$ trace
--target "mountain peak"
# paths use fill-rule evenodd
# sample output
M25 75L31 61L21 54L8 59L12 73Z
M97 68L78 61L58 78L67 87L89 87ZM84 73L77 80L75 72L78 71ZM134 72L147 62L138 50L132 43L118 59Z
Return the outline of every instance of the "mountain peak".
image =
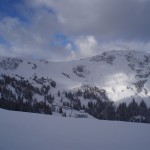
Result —
M27 80L34 88L41 88L45 85L46 86L51 85L52 81L55 81L56 85L55 88L51 87L51 95L57 96L58 91L62 92L67 91L76 91L84 85L88 85L93 88L96 87L106 92L106 96L111 100L115 102L123 102L121 101L130 102L134 97L137 102L140 102L143 98L149 105L150 89L150 57L149 53L132 50L115 50L111 51L108 51L101 54L86 59L66 62L58 63L54 62L50 62L44 59L38 60L17 58L0 57L0 75L2 79L4 74L8 75L13 78ZM40 100L44 100L43 96L37 93L33 97ZM8 86L15 92L15 88L10 85ZM61 104L57 99L55 103ZM63 95L64 101L68 101Z

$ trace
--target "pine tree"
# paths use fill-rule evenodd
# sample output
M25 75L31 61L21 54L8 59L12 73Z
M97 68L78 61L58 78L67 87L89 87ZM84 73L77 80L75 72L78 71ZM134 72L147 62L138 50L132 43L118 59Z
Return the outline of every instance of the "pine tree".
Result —
M63 113L62 108L63 107L59 107L59 113L62 114Z
M57 95L58 95L59 98L60 96L60 92L59 90Z
M130 101L130 105L129 103L128 108L129 117L132 118L138 115L138 110L139 112L138 108L138 104L136 103L134 97L131 103Z
M142 100L139 105L139 114L142 118L141 122L142 122L148 118L148 109L146 103Z
M116 115L117 120L126 121L129 119L128 116L128 111L125 101L124 103L120 103L118 107L117 106Z

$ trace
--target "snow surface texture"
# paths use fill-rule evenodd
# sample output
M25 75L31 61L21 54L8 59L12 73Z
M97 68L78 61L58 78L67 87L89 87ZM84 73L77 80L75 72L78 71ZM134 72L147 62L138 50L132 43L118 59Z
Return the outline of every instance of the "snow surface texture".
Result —
M126 101L128 104L134 97L137 102L139 102L143 99L150 107L150 54L136 51L112 51L108 52L104 52L103 54L95 56L90 58L79 60L67 62L52 62L44 60L32 60L17 58L0 58L0 73L12 76L16 78L19 76L24 78L37 87L41 87L41 85L37 83L33 80L36 75L38 79L43 77L46 79L53 79L57 85L55 89L51 89L52 95L56 96L59 89L62 93L64 89L65 90L74 90L86 84L99 87L101 89L105 89L109 99L116 102ZM34 95L37 100L42 100L43 98L38 95ZM57 98L55 104L59 103Z
M34 114L30 113L16 112L0 109L0 150L61 150L143 150L150 150L150 141L149 143L150 135L150 125L146 124L127 123L123 122L107 121L102 121L90 119L82 119L66 118L62 118L54 116Z

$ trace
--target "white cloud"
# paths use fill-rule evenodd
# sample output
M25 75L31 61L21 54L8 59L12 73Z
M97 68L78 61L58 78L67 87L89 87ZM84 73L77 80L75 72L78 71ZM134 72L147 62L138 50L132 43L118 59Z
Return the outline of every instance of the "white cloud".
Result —
M91 56L96 55L98 48L98 44L94 36L82 36L78 38L77 38L75 42L75 43L77 47L77 57L83 58Z
M57 47L55 48L50 46L51 39L54 34L58 31L57 26L57 21L55 17L51 14L45 10L39 10L38 13L34 14L35 15L30 17L31 21L28 23L20 21L19 18L15 17L3 17L0 23L0 36L4 38L8 43L9 46L6 46L2 43L0 49L1 55L12 56L35 57L37 57L44 58L54 60L54 61L59 59L61 60L65 60L66 56L70 55L71 52L67 51L66 51L64 47Z

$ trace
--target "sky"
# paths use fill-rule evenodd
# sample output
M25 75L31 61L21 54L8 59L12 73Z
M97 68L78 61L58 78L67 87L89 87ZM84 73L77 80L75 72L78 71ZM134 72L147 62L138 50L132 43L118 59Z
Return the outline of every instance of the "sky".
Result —
M150 52L150 16L149 18L150 10L150 0L124 0L126 1L118 0L0 0L0 55L3 56L22 57L42 58L54 61L65 61L84 58L100 54L105 51L116 50L136 50Z

